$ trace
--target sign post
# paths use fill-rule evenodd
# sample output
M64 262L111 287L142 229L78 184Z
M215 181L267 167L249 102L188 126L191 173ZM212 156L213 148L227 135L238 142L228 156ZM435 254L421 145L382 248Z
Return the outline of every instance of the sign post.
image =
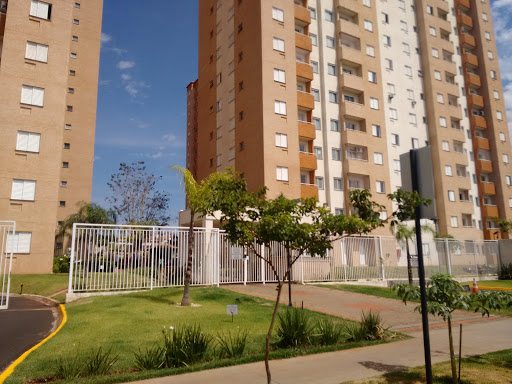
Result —
M238 315L238 305L227 305L227 314L232 316L232 323L234 320L234 315Z

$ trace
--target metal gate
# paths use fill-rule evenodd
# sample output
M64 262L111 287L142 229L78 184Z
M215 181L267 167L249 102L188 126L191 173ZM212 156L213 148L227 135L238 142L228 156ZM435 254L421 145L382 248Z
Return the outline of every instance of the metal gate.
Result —
M13 250L13 245L15 230L15 222L5 221L0 221L0 309L8 309L9 299L10 275L12 266Z

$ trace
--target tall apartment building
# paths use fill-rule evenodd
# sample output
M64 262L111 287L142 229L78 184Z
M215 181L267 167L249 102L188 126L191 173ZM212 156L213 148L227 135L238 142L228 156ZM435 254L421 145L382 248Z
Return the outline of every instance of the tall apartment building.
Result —
M0 220L16 220L16 234L8 241L14 252L13 273L51 273L54 252L62 252L63 243L54 241L58 223L74 212L79 201L90 201L92 180L102 9L102 0L9 0L0 2Z
M493 239L501 237L490 217L512 218L512 167L509 163L511 152L489 0L294 0L199 0L199 79L188 86L188 121L187 166L199 180L212 172L231 167L244 174L251 189L266 185L272 198L282 194L291 198L316 196L335 213L349 213L348 195L351 189L368 188L377 202L385 205L384 218L393 210L385 195L401 186L399 154L430 144L432 151L439 232L463 239Z

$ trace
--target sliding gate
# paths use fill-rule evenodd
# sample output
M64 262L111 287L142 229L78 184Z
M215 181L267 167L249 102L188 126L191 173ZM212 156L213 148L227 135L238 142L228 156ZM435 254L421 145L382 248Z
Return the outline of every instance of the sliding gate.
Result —
M0 221L0 309L8 309L9 300L10 274L12 265L13 247L9 244L12 240L15 232L15 222Z

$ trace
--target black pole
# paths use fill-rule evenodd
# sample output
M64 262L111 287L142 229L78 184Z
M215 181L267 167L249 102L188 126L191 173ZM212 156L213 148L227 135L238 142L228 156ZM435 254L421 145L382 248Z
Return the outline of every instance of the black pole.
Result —
M422 321L423 329L424 352L425 358L425 364L427 384L433 384L429 333L426 294L425 273L424 266L420 216L420 207L418 206L415 210L415 225L417 246L418 266L419 284L420 288ZM411 165L412 185L413 191L419 192L419 181L420 165L418 162L417 152L411 149L410 154Z
M292 303L291 284L291 274L290 255L290 251L288 246L287 251L287 257L288 271L289 271L288 275L288 279L289 297L289 302L288 306L291 307L292 307Z
M460 324L460 330L459 347L459 364L458 381L460 384L461 376L461 368L462 350L462 324Z

